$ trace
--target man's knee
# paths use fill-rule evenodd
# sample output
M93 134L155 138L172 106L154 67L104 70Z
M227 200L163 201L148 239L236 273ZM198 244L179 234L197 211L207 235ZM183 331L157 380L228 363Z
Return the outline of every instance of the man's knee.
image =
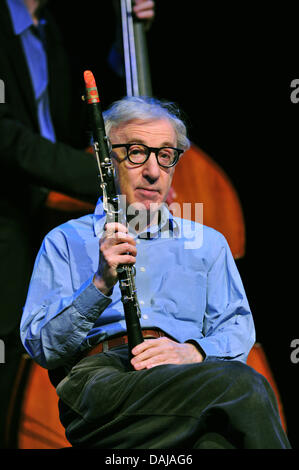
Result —
M277 402L273 391L269 383L264 376L259 373L249 366L239 361L227 362L228 376L228 380L230 380L240 397L242 396L246 399L247 405L255 408L263 406L269 406L277 408Z

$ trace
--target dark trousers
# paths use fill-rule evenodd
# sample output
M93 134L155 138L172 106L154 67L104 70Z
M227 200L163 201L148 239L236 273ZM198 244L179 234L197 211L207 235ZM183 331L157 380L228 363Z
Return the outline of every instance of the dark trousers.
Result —
M198 364L176 365L161 365L148 370L132 371L129 366L126 345L108 352L86 357L74 366L68 376L58 385L57 390L60 400L60 418L66 429L67 438L74 447L106 449L166 449L187 448L272 449L291 448L281 425L276 398L267 380L248 366L238 361L207 361Z

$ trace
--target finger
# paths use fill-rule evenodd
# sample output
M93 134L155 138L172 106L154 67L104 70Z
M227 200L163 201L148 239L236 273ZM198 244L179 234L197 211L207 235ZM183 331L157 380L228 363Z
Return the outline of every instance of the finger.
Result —
M166 337L158 337L160 338L148 339L147 339L143 342L133 348L131 352L135 355L138 355L147 349L148 349L152 347L160 347L164 349L168 349L166 348L172 345L170 344L175 343L175 342Z
M157 354L155 355L142 361L135 362L131 362L135 370L150 369L150 368L155 367L159 365L166 364L174 363L173 361L165 356L165 354Z
M154 9L155 5L153 1L149 0L145 1L140 1L136 0L134 7L133 5L133 10L136 16L140 19L153 19L155 14Z
M103 258L112 257L115 255L127 253L131 254L135 257L137 255L137 251L136 244L128 241L118 242L117 240L107 239L106 240L102 240L100 244L100 252L105 257Z
M123 254L115 257L115 262L116 266L129 264L132 265L136 264L136 257L133 256L128 254Z
M157 339L147 341L146 344L142 343L134 348L133 348L132 352L136 356L130 361L136 370L153 367L154 365L165 364L178 364L184 362L181 356L181 345L178 343L173 341L166 337L162 337Z
M133 8L146 9L150 8L153 9L155 8L155 2L152 0L134 0L134 3Z
M118 222L109 222L104 225L104 230L108 236L109 235L114 234L114 233L119 232L127 233L128 232L128 228L124 225Z
M167 358L168 352L167 345L162 341L158 341L162 338L158 338L160 339L147 340L136 347L132 349L132 353L136 355L131 359L131 363L137 371L147 367L152 364L157 362L158 356L160 361L162 357ZM138 354L135 353L139 350Z
M143 20L152 20L154 17L154 12L151 10L147 10L145 11L135 12L138 19Z
M117 232L116 234L115 232L115 238L118 243L125 242L129 243L133 245L136 245L136 241L135 240L130 234L121 232Z
M136 242L134 238L130 235L126 233L122 232L113 232L109 233L104 233L101 239L101 243L107 242L110 245L114 245L124 243L128 243L133 246L136 246Z
M147 339L141 343L133 348L131 352L132 352L133 355L137 355L141 353L147 349L153 346L155 346L157 339Z
M158 351L161 351L153 346L155 345L151 346L141 352L140 352L132 358L131 362L133 365L139 363L137 362L142 362L148 359L149 359L160 352Z
M136 262L136 255L133 250L132 254L130 251L130 247L123 248L121 245L117 245L114 250L110 250L102 251L101 252L103 256L103 260L104 262L109 268L116 269L118 265L123 264L135 264Z
M131 243L119 243L121 244L114 245L114 247L109 251L116 255L129 254L135 257L136 257L137 253L137 250L135 246L130 244Z
M105 264L101 263L99 267L100 270L102 271L108 268L108 270L113 271L116 275L115 271L118 267L120 265L124 265L128 264L132 265L136 264L136 259L137 258L132 255L126 253L124 254L113 254L113 256L106 256L105 259Z

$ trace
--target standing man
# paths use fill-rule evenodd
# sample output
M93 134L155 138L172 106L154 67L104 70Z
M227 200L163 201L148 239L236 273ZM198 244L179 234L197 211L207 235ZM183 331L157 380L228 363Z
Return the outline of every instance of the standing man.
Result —
M98 197L97 166L93 156L82 151L88 145L84 128L80 128L81 120L73 108L70 73L60 34L53 18L45 8L46 0L2 0L0 4L0 78L5 88L5 103L0 103L0 163L2 176L0 209L0 229L1 233L0 254L1 303L0 314L0 338L5 346L5 364L0 364L0 447L4 446L5 419L10 397L23 349L19 339L19 324L34 260L40 241L51 226L48 220L47 205L51 189L82 200L90 205L94 205ZM144 13L144 9L139 5L138 10Z

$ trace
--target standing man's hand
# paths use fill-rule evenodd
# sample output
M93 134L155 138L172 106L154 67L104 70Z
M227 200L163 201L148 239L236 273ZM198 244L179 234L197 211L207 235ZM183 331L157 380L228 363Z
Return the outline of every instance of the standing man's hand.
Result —
M133 11L138 19L151 20L153 20L155 13L154 8L155 10L155 2L152 0L135 0L133 3Z

